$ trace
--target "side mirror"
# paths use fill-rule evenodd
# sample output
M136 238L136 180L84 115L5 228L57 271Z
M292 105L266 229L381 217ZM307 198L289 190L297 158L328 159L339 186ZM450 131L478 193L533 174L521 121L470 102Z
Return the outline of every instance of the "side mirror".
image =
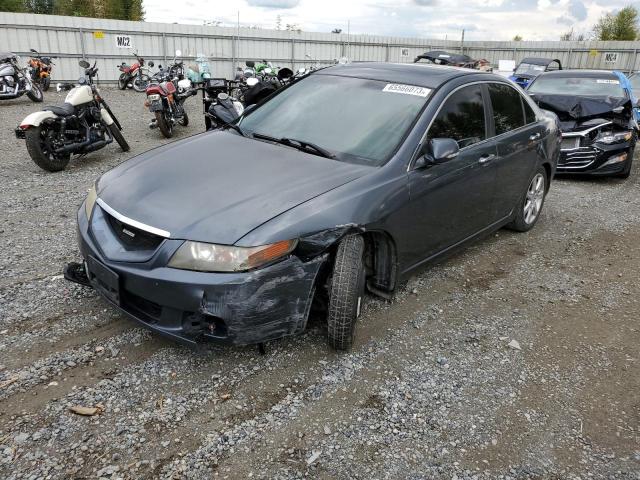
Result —
M34 53L38 53L35 49L31 48L30 51Z
M85 60L80 60L78 63L80 67L85 68L90 68L90 63Z
M182 56L182 54L181 49L180 51L179 49L175 51L175 56L178 57Z
M155 65L153 61L149 61L148 64L149 67L154 67L154 65Z
M416 168L423 168L432 165L442 164L457 157L459 150L459 146L457 141L451 138L434 138L429 141L428 146L428 153L427 153L419 158L416 163Z
M255 63L256 62L252 61L249 60L245 62L245 65L248 67L253 68L255 67Z

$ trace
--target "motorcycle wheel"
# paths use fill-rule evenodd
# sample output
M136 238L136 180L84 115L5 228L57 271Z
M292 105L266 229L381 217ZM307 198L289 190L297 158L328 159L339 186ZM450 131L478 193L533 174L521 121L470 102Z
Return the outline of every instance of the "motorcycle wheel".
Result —
M27 93L28 98L29 98L34 102L38 103L42 102L44 97L43 93L38 84L34 83L32 83L32 88Z
M144 92L148 86L150 82L150 77L147 75L144 75L140 76L136 76L133 81L133 88L138 92Z
M165 138L171 138L173 133L172 125L170 121L167 120L163 111L156 111L155 114L157 125L159 129Z
M178 122L181 126L185 126L186 127L189 123L189 118L186 112L183 112L183 116L178 120Z
M121 148L123 152L127 152L131 149L128 144L118 127L114 123L108 126L108 127L111 134Z
M49 90L51 80L49 76L47 76L42 79L42 91L45 92Z
M126 90L128 81L127 76L126 74L122 73L119 78L118 81L118 88L121 90Z
M39 126L30 128L26 130L25 135L27 151L34 162L42 169L50 172L54 172L64 170L70 159L71 154L59 154L57 155L50 151L48 144L46 140L49 133L48 130Z

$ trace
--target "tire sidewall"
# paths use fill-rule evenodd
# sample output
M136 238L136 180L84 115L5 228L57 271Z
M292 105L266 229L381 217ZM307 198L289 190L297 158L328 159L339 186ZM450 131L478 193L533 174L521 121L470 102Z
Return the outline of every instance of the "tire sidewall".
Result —
M508 227L520 232L524 232L530 230L538 223L545 204L546 198L549 188L549 180L546 169L541 164L529 178L526 184L526 186L521 199L517 207L518 210L512 223L508 225ZM542 201L539 211L533 222L527 223L524 218L524 206L527 199L527 193L532 181L538 174L542 174L545 182L544 187L545 192Z

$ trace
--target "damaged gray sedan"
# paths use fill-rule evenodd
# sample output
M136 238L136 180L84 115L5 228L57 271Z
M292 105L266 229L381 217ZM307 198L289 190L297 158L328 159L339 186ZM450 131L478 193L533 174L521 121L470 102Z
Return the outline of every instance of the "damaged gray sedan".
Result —
M207 340L233 344L257 343L304 332L312 305L327 316L329 345L339 350L351 348L365 290L387 299L406 276L473 240L504 226L523 232L535 226L556 167L560 139L555 117L548 116L508 81L496 75L440 66L376 64L358 64L322 69L285 88L225 129L198 135L146 152L104 174L94 185L78 212L79 243L84 262L66 266L65 277L93 287L107 300L140 323L160 333L191 344Z

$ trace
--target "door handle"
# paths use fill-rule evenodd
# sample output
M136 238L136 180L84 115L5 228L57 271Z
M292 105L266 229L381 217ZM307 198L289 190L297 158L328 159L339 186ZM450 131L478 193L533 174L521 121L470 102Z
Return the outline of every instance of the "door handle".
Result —
M535 141L540 139L541 138L541 134L538 132L539 133L532 134L529 138L530 141Z
M488 163L495 158L495 154L486 154L484 155L483 155L479 158L478 163L482 164L486 164Z

